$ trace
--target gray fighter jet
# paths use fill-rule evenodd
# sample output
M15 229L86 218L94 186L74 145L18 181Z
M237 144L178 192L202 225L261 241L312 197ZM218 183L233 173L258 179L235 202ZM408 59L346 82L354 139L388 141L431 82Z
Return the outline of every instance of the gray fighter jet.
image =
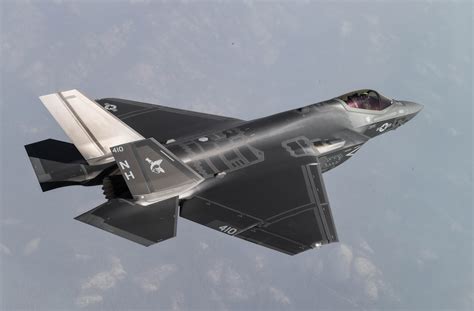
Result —
M25 147L43 191L71 185L94 186L101 185L107 202L77 217L78 220L146 246L168 239L176 235L177 215L224 233L291 255L338 240L322 174L349 159L371 138L397 128L412 118L421 110L422 106L416 103L389 99L372 90L359 90L322 102L250 121L113 98L91 100L75 89L39 97L42 102L67 134L73 144L50 139L30 144Z

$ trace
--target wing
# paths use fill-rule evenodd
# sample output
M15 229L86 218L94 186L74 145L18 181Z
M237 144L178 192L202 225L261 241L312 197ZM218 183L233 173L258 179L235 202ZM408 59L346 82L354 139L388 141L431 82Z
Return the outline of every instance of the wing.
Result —
M128 100L113 98L103 98L95 101L146 138L152 137L161 142L165 142L171 139L176 139L188 136L193 136L206 131L234 125L242 122L242 120L209 114L190 111Z
M280 146L265 153L265 161L229 174L220 180L216 179L214 185L198 193L190 199L182 203L180 216L231 235L289 254L293 255L320 245L338 241L337 235L330 208L321 172L321 165L315 155L300 156Z

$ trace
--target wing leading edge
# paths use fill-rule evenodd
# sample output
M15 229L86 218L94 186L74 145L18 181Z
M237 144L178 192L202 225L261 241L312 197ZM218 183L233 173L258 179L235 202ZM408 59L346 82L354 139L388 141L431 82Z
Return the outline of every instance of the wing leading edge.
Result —
M197 135L202 132L231 126L243 122L242 120L221 116L204 113L196 112L129 100L114 98L103 98L95 101L100 105L125 123L146 138L152 137L161 142L165 142L168 140Z

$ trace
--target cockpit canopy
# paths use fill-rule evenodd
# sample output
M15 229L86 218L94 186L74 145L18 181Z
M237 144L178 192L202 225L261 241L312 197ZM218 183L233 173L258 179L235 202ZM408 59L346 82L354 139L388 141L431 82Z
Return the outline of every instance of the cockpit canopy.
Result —
M343 95L337 98L343 101L350 107L359 109L374 110L378 111L383 110L391 105L391 100L381 95L373 90L365 89L356 91Z

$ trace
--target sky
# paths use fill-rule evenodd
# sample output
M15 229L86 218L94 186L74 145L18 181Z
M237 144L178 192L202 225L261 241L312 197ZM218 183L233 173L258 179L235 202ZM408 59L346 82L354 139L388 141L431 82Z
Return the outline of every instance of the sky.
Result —
M468 310L474 308L473 269L473 110L473 38L473 4L469 1L315 1L275 2L230 1L214 2L190 1L5 1L0 2L1 203L0 208L0 309L5 310L410 310ZM340 242L290 257L179 218L177 238L146 248L72 219L105 201L99 187L66 187L42 194L23 146L46 138L69 140L37 98L41 95L76 88L91 98L118 97L249 120L325 100L359 88L372 88L391 98L414 101L424 105L424 110L402 127L368 142L351 160L324 175Z

